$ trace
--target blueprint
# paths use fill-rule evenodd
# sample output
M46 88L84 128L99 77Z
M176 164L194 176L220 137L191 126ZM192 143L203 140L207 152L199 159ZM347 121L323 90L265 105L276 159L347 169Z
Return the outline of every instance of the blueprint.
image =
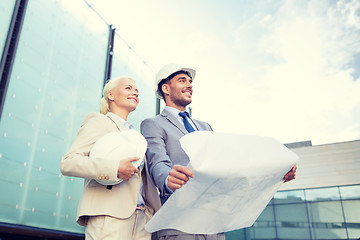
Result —
M145 229L149 232L154 232L163 229L174 229L193 234L209 234L229 231L251 226L256 220L283 182L282 178L296 163L298 159L297 155L273 138L245 135L199 131L185 135L180 139L181 145L190 158L189 168L194 172L194 178L189 180L181 189L176 190L168 200L146 225Z

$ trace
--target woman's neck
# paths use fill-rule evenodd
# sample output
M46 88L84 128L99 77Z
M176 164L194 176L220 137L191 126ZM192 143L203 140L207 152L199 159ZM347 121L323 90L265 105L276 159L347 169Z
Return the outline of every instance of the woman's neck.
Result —
M129 114L129 112L125 110L117 109L112 109L109 111L119 116L126 121L127 121L127 118Z

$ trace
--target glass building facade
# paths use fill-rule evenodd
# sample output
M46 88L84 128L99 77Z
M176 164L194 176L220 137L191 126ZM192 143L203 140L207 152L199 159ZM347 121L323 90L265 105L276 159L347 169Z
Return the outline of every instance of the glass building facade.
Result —
M265 209L251 228L227 233L227 240L232 239L316 239L358 239L360 235L360 185L323 188L282 191L277 193Z
M111 71L110 77L120 76L129 76L136 80L140 94L140 103L137 110L131 114L129 120L138 130L141 119L156 115L156 101L152 86L154 77L153 71L135 51L127 45L110 25L105 21L84 1L53 1L43 0L21 1L9 0L0 2L0 49L3 53L2 62L6 62L4 52L10 49L6 42L11 40L9 33L19 3L25 10L23 21L10 74L7 83L7 88L3 87L4 99L1 111L0 128L0 223L58 231L83 234L84 229L75 222L77 206L83 187L83 179L63 177L59 169L61 159L72 143L83 119L90 112L98 112L106 73ZM116 33L110 41L111 31ZM109 57L113 58L110 65Z

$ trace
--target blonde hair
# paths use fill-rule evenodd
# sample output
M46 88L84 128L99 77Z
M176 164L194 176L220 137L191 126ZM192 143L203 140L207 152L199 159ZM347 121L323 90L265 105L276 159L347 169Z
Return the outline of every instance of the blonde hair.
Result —
M134 81L132 78L126 77L120 76L122 77L116 77L109 80L105 85L103 91L103 96L101 100L100 109L100 113L105 114L107 114L110 110L110 101L107 96L109 91L113 90L118 85L121 80L130 79Z

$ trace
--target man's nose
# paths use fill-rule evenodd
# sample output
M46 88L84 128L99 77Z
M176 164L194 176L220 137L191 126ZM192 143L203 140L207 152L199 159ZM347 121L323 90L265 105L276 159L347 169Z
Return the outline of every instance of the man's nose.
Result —
M192 87L192 82L191 81L187 81L187 87L193 88Z

